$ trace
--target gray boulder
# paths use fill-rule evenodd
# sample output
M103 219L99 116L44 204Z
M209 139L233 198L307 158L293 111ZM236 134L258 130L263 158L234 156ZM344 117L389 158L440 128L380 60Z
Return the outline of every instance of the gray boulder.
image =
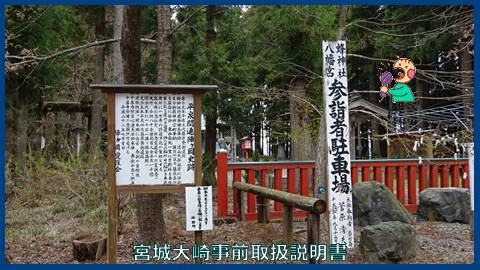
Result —
M367 263L396 263L416 256L418 245L416 241L416 233L414 227L411 225L397 221L391 221L389 222L383 222L376 225L364 227L361 233L360 242L359 243L363 261Z
M354 186L352 191L353 203L353 209L354 223L361 226L374 225L386 221L398 221L409 224L414 224L414 218L396 198L395 195L382 184L374 181L360 182Z
M420 193L419 200L419 205L417 211L417 220L422 221L435 221L452 222L469 223L469 194L468 189L456 188L427 188Z

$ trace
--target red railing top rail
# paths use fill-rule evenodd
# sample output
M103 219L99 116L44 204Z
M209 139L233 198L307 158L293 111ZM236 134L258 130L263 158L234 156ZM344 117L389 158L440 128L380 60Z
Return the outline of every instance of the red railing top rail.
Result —
M228 162L228 169L272 169L305 168L315 168L315 160L304 160L302 161L269 161L247 162ZM385 166L391 164L391 166L413 166L420 165L419 159L372 159L370 160L352 160L352 166ZM435 163L443 164L460 163L467 163L469 159L465 158L423 158L421 162L430 164Z
M259 169L280 169L311 168L315 168L315 161L268 161L266 162L263 161L259 162L228 162L228 169L254 169L252 168Z

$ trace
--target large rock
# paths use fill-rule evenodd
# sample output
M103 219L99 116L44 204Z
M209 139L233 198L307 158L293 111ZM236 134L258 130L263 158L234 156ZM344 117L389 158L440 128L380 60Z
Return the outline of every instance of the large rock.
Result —
M396 198L394 194L383 185L374 181L369 181L367 182L363 182L356 184L353 188L353 207L354 223L361 226L374 225L386 221L398 221L409 224L414 224L414 218Z
M452 222L469 223L469 194L468 189L456 188L427 188L420 193L419 200L419 205L417 211L417 220L428 221L437 221Z
M376 225L364 227L361 233L360 242L360 249L363 261L369 263L378 263L382 262L387 263L392 262L396 263L401 261L415 257L418 246L416 239L416 233L414 227L411 225L397 221L392 221L388 222L383 222Z

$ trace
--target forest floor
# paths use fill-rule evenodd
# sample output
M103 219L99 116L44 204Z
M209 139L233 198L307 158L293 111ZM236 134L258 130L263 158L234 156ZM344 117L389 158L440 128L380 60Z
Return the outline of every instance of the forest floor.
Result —
M72 250L72 239L81 235L95 234L99 235L105 232L105 208L83 215L75 214L75 202L71 196L67 197L61 192L52 192L47 200L40 201L34 206L23 206L18 203L7 201L6 222L6 253L12 263L80 263L73 259ZM469 225L456 223L426 222L420 222L415 225L419 247L416 258L403 263L473 263L473 242L469 240ZM255 221L241 221L230 223L224 223L214 227L213 231L204 231L204 241L206 245L219 244L260 244L269 245L282 242L282 225L279 221L266 224L259 224ZM171 194L166 197L164 212L171 246L176 248L180 245L189 246L193 243L193 233L185 231L184 199L181 194ZM133 209L129 206L123 216L122 234L118 237L118 263L134 263L132 245L139 243L136 231L136 221ZM347 263L362 263L358 242L360 237L360 227L355 227L355 248L349 251ZM303 219L294 223L294 243L306 243L306 223ZM251 261L238 262L227 259L220 262L211 261L207 263L307 263L299 261L285 261L281 262L265 261L261 262ZM106 255L97 262L92 261L83 263L106 263ZM191 261L178 261L168 263L191 263ZM149 263L164 263L161 261L152 261Z

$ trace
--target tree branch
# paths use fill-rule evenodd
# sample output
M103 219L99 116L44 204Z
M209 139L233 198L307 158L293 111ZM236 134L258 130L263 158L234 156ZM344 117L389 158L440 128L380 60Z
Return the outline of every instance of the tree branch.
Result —
M204 5L191 12L184 20L173 28L172 29L170 33L170 35L173 35L175 31L177 31L179 29L189 21L193 16L194 15L206 7L205 5Z
M15 70L15 69L24 65L41 62L52 59L65 54L76 53L84 49L108 44L118 42L120 39L106 39L108 40L96 41L79 46L59 51L49 55L38 56L34 55L27 55L23 56L13 55L9 55L7 54L5 58L7 63L6 67L7 71ZM11 63L8 61L12 59L20 60L19 62Z

